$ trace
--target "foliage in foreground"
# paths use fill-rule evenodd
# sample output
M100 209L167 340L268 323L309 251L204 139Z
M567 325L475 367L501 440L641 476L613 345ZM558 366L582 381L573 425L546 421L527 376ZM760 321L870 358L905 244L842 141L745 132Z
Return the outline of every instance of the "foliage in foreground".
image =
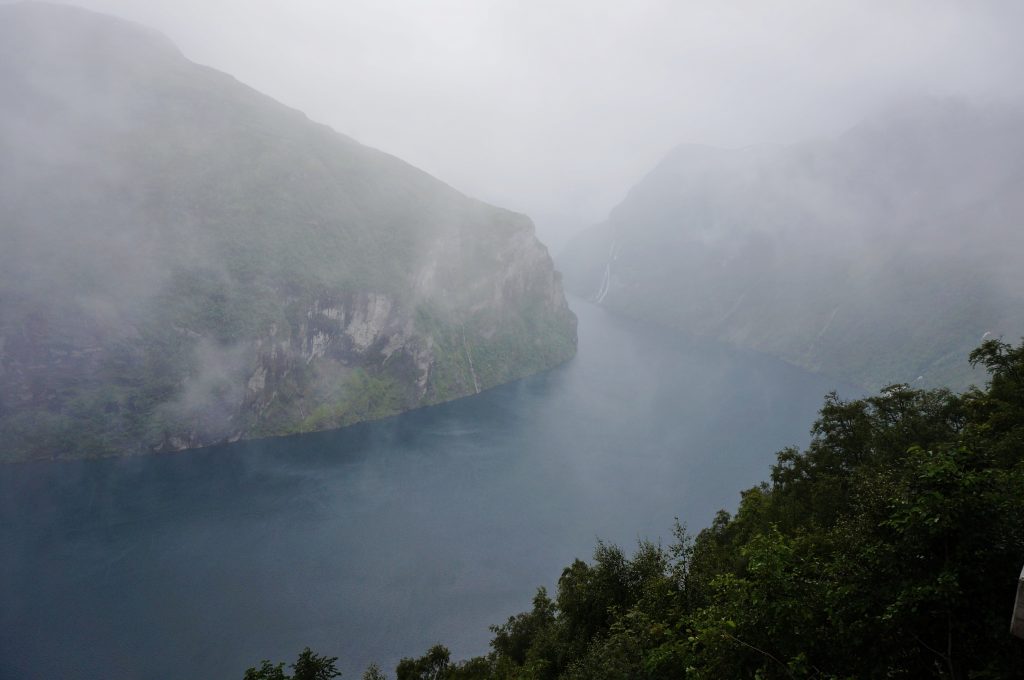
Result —
M1024 348L989 340L971 354L971 362L989 369L989 385L957 396L946 390L921 391L894 384L873 397L848 402L829 394L813 428L813 440L805 451L780 451L769 481L744 492L735 516L721 511L711 525L692 538L680 525L669 548L643 541L631 557L616 546L599 543L590 564L578 560L563 571L553 598L541 587L530 609L494 627L490 654L453 664L447 649L438 644L419 659L404 659L397 668L397 680L531 679L805 678L934 677L974 679L1024 677L1024 643L1007 635L1010 611L1024 550L1024 514L1018 506L1024 495ZM365 677L377 680L385 676L374 666Z
M336 666L337 657L331 657L321 656L313 652L307 647L299 655L295 663L290 666L293 671L293 675L286 675L284 671L284 663L273 664L268 660L264 660L259 667L250 667L245 673L243 680L330 680L341 675Z

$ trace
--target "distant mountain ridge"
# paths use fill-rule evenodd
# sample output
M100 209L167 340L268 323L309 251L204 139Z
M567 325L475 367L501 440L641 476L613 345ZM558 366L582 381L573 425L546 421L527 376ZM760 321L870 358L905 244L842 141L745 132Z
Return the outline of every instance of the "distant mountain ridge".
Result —
M954 100L935 100L900 107L865 122L837 138L784 146L761 146L735 150L687 145L676 148L614 209L606 222L580 234L558 258L568 288L616 311L777 356L796 364L874 389L893 379L917 384L962 387L979 378L964 366L964 358L986 333L1013 340L1024 333L1024 116L1012 107L978 107Z
M212 69L187 61L170 41L147 28L85 10L42 3L0 5L0 295L0 458L73 457L181 449L240 439L336 427L462 396L559 364L575 353L576 326L550 258L526 217L472 199L398 159L355 142Z

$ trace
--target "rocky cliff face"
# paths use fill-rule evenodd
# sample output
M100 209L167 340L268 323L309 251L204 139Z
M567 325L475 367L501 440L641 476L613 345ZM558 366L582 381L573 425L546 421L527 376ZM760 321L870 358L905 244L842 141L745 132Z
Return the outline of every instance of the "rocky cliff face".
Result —
M0 7L0 231L0 446L3 458L72 457L177 450L242 439L336 427L470 394L561 363L575 352L575 318L566 306L559 277L527 218L471 199L401 161L347 139L221 74L186 61L166 39L126 22L71 8L27 3Z

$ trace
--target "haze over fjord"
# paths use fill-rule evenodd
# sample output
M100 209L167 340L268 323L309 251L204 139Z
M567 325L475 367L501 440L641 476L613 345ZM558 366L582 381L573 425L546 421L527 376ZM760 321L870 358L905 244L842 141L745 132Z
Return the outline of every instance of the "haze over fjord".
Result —
M1024 650L1006 635L1006 612L1024 553L1022 438L1024 351L999 342L1024 336L1024 94L1019 82L1021 6L1010 2L737 2L537 3L452 1L71 0L75 7L0 0L0 603L0 678L236 677L259 659L288 659L305 646L335 656L348 679L375 662L388 670L440 641L461 659L488 678L535 668L567 678L622 677L775 677L823 668L841 677L1018 677ZM674 516L700 534L666 549L642 542L632 562L614 546L666 535ZM967 387L969 352L993 371L992 388L959 395L922 386Z
M1013 27L1022 25L1024 6L1008 1L962 3L956 1L728 3L649 1L625 3L594 2L522 3L465 0L352 2L239 0L70 0L75 4L137 21L166 33L191 60L217 68L363 143L397 155L471 195L530 215L552 251L558 251L571 231L599 221L675 144L687 142L732 147L832 136L901 99L957 96L983 102L1021 99L1024 87L1017 73L1024 51Z

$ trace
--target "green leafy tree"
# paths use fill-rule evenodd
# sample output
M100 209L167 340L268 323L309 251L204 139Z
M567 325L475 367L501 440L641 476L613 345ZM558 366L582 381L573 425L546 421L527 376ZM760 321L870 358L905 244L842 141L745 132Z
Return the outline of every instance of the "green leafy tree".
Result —
M259 667L251 667L247 669L242 680L288 680L288 676L284 673L284 661L274 665L268 660L263 660Z
M430 648L425 655L417 659L405 658L400 661L396 670L397 680L444 680L451 666L450 651L442 645L438 644Z
M322 656L313 652L307 646L299 655L295 663L290 666L293 671L293 675L286 675L284 671L284 662L273 664L268 660L264 660L259 667L252 667L246 670L243 680L329 680L341 676L341 672L336 667L337 657Z
M376 663L371 663L362 676L362 680L386 680L386 676Z
M292 666L294 672L291 680L330 680L341 675L336 666L337 657L329 657L317 655L307 647L300 654L296 662Z

